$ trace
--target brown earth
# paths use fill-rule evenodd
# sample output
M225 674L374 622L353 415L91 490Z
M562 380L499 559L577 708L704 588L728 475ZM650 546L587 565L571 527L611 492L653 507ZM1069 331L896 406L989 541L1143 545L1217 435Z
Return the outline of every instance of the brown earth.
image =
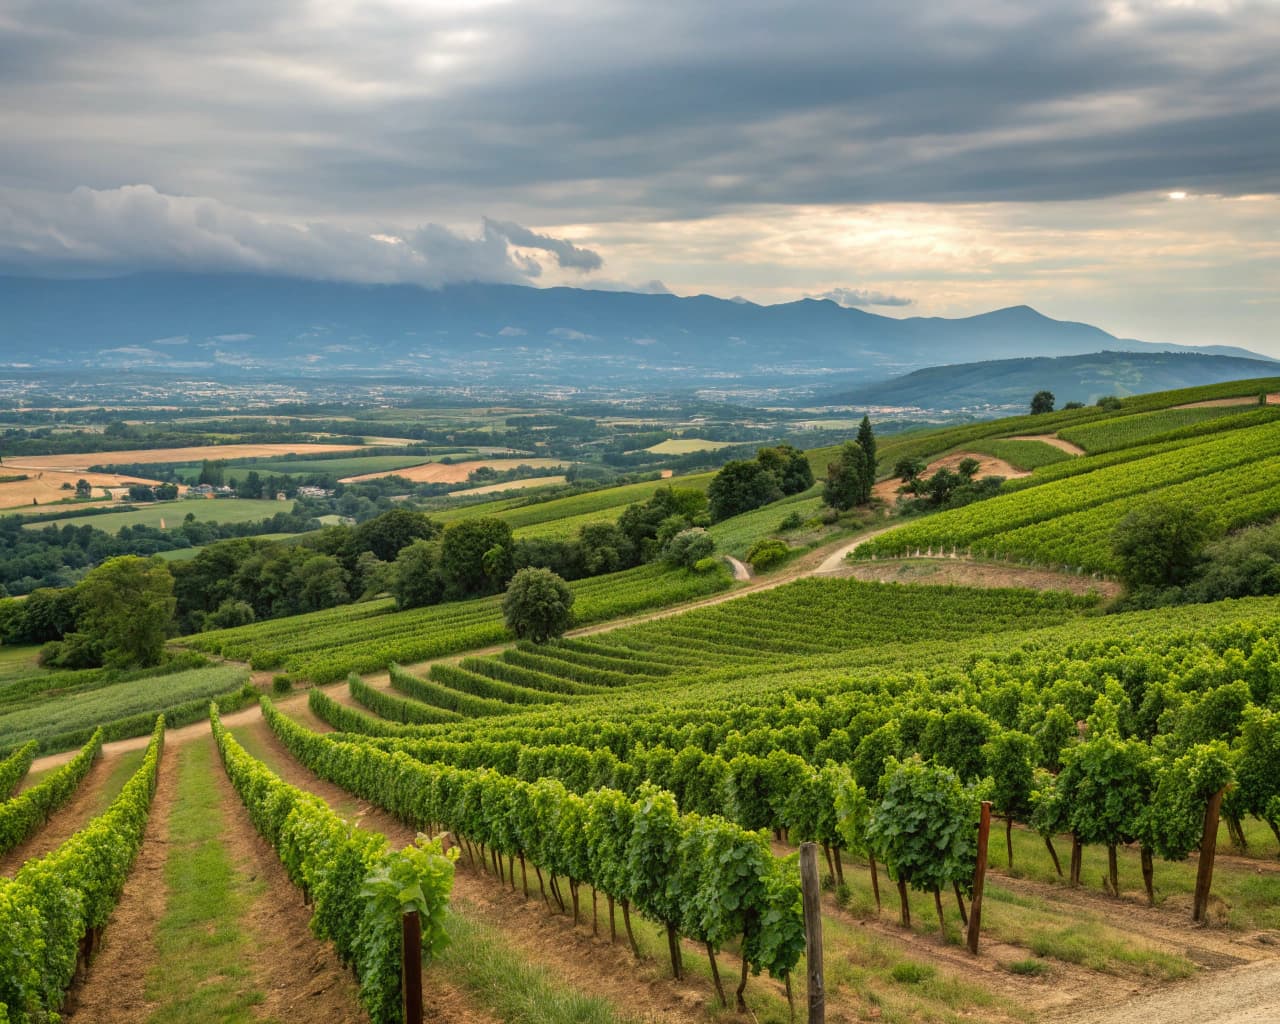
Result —
M999 562L988 563L959 558L920 558L847 563L838 570L836 575L874 582L949 585L986 588L1017 588L1065 591L1081 595L1096 593L1109 600L1122 593L1123 587L1115 581L1051 572Z
M177 772L177 752L167 749L159 767L157 787L139 855L127 879L119 901L104 930L102 944L81 981L70 990L63 1012L67 1021L102 1022L106 1024L140 1024L148 1018L155 1007L145 997L146 975L156 960L155 931L165 911L166 895L165 870L168 854L168 819L176 798Z
M57 848L104 808L112 794L106 793L114 762L104 756L99 756L68 801L54 812L35 834L0 858L0 875L12 877L27 860L41 857ZM69 760L77 751L70 751L64 759ZM151 740L148 736L143 738L143 748Z
M207 459L255 458L296 454L314 454L328 452L351 452L368 451L370 446L324 443L280 443L276 444L234 444L34 456L19 456L5 462L5 469L22 469L81 471L92 465L115 465L201 461Z
M449 464L437 462L428 462L421 465L389 471L364 474L344 478L339 482L347 484L394 475L418 483L464 483L475 469L486 467L499 471L511 470L523 465L535 468L559 467L564 465L563 460L543 458L514 458L504 459L474 460Z
M1030 475L1028 471L1019 470L1006 461L984 454L972 452L957 452L936 459L929 463L921 475L928 476L943 468L954 471L962 460L971 459L978 461L980 467L975 477L992 476L1000 476L1009 479L1025 477ZM872 491L873 497L891 504L896 501L902 482L895 477L876 483Z
M1139 992L1116 1005L1102 1007L1091 1005L1065 1015L1050 1017L1057 1024L1273 1024L1280 1019L1280 972L1273 963L1258 963L1243 966L1168 986L1155 992Z
M1036 441L1050 445L1075 456L1082 456L1087 454L1083 448L1059 437L1055 434L1044 434L1042 435L1019 435L1008 438L1008 440L1027 441Z

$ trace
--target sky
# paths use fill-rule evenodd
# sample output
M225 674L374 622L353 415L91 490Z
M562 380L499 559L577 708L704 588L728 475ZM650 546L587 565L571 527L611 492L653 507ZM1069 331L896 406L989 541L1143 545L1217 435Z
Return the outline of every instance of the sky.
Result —
M1056 318L1092 322L1122 337L1189 344L1237 344L1280 357L1280 0L974 0L770 3L757 0L450 0L0 0L0 273L47 276L166 269L257 271L335 280L416 282L431 287L472 280L740 296L765 304L818 296L890 316L959 316L1025 302Z

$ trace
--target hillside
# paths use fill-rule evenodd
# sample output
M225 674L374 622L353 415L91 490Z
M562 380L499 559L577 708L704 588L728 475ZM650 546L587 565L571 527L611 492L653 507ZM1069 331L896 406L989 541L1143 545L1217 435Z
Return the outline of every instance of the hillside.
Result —
M1005 359L931 367L875 384L823 394L820 400L830 404L862 406L912 406L930 410L977 410L1026 409L1031 396L1043 388L1052 391L1060 406L1072 400L1092 404L1105 395L1128 396L1275 374L1276 362L1259 357L1247 358L1237 355L1179 352L1133 352L1105 351L1081 355Z
M123 368L172 374L422 376L427 383L622 384L661 382L682 387L705 382L745 381L773 385L809 384L816 375L841 374L868 381L958 360L977 350L999 357L1080 354L1106 349L1146 350L1151 345L1119 339L1091 325L1053 320L1023 305L961 319L884 317L819 299L765 306L710 297L474 284L431 291L411 286L371 286L242 275L144 274L120 278L79 280L0 278L0 346L7 362L43 370L72 367Z
M711 1023L730 1014L782 1024L808 997L798 845L817 867L828 1019L975 1020L1005 1024L1121 1019L1137 1005L1221 1006L1230 981L1250 1007L1271 994L1280 945L1280 782L1273 768L1280 745L1280 598L1259 597L1119 612L1088 577L1113 572L1106 540L1119 514L1173 496L1209 514L1213 535L1280 515L1280 409L1252 401L1275 377L1136 396L1113 407L1016 417L884 438L881 457L937 460L983 450L1020 454L1036 465L996 496L941 513L875 522L872 511L832 521L811 548L779 520L817 512L817 487L711 527L722 553L774 536L796 546L791 559L748 580L654 564L572 581L578 627L547 643L514 642L495 596L399 611L386 598L194 634L177 643L234 665L126 675L39 669L35 647L0 650L1 795L30 774L33 782L0 809L13 942L0 953L0 1006L29 999L13 982L45 935L66 963L42 1000L58 1000L72 979L80 936L103 944L74 990L68 1019L106 1019L115 1007L200 1004L199 1020L232 1020L231 1004L264 1005L281 1019L357 1019L400 1024L402 900L422 910L429 1019ZM582 523L614 519L655 481L543 502L489 504L516 531L567 539ZM975 566L988 559L962 586L893 582L902 566ZM48 918L45 892L87 887L97 910ZM204 714L211 694L226 714L146 740L155 709L166 708L170 726ZM223 981L206 986L211 928L237 939L217 946ZM883 581L861 581L853 559L874 556ZM187 945L177 954L155 945L156 923ZM172 983L156 995L141 982L162 966ZM454 846L454 863L425 842L424 831ZM79 753L31 759L82 742Z

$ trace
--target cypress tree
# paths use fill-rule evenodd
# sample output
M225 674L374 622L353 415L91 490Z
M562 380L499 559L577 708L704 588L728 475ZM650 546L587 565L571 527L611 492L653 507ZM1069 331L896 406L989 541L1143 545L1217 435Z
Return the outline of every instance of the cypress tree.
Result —
M862 476L862 486L860 492L860 504L869 502L876 477L877 461L876 442L871 424L868 416L864 414L857 436L857 442L863 454L864 462L864 470Z

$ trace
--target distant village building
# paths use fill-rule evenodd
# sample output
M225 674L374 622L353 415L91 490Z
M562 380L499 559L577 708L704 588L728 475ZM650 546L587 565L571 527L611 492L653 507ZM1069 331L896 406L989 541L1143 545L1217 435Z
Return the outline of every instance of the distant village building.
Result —
M305 498L327 498L332 496L334 491L316 486L304 485L297 488L297 496Z

